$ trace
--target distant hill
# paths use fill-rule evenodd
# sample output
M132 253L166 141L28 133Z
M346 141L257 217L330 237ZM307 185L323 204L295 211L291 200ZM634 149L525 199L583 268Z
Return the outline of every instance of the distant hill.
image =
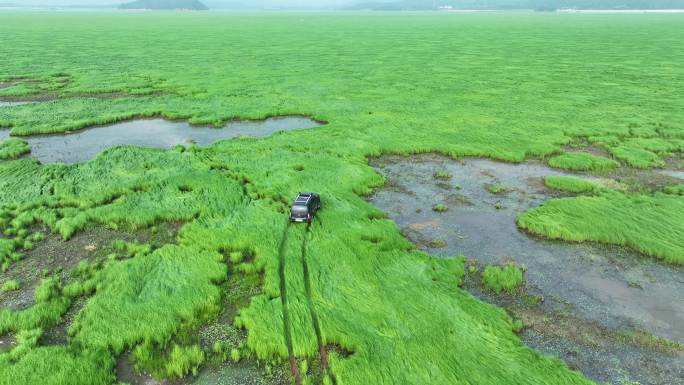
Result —
M136 9L159 10L177 10L181 9L186 10L208 10L208 7L198 0L138 0L131 2L122 4L117 8L122 9Z
M564 8L591 9L680 9L684 8L684 0L437 0L433 1L429 0L361 0L357 3L345 8L350 9L393 10L427 10L445 6L455 9L479 9L502 10L528 9L545 10L554 10Z

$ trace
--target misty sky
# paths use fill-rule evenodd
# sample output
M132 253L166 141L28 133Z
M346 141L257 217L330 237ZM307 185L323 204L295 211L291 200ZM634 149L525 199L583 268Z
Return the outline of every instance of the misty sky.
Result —
M315 6L324 7L361 2L358 0L200 0L209 6L216 5L247 4L257 7L302 6ZM25 4L28 5L38 4L45 5L83 5L87 4L98 5L121 4L132 0L0 0L0 3Z
M437 5L443 4L460 5L466 7L478 8L483 5L494 7L504 5L508 7L512 5L519 6L528 2L536 7L546 2L561 6L568 6L568 3L585 8L595 8L599 3L599 7L618 8L630 7L643 8L684 8L684 0L440 0L436 0ZM307 8L340 8L360 3L370 3L395 2L403 0L200 0L211 9L224 9L228 8L241 9ZM115 7L120 4L133 1L134 0L0 0L0 4L51 6L110 6ZM403 2L415 5L419 2L424 2L429 8L434 4L433 0L406 0Z

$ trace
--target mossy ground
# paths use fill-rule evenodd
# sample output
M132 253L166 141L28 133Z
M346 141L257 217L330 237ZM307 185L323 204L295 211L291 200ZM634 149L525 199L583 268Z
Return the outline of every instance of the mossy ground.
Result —
M330 352L329 367L339 384L475 383L480 384L590 384L581 374L524 346L513 332L513 320L501 309L478 300L459 287L463 259L436 260L416 250L380 212L360 198L384 182L366 163L370 155L437 152L453 156L482 156L517 162L558 153L561 146L581 137L632 167L659 167L670 157L681 157L684 109L681 88L684 31L681 15L597 16L572 15L328 14L95 14L1 13L0 80L12 84L0 91L0 98L43 98L46 102L0 109L0 125L19 135L65 131L137 117L158 116L217 126L230 119L305 114L330 122L324 127L257 139L245 138L204 147L166 151L121 147L83 164L44 166L30 160L0 162L0 225L11 239L0 244L0 257L9 269L21 253L30 249L31 226L45 226L66 240L93 226L144 228L167 221L187 221L175 244L162 246L140 256L109 259L70 284L49 273L32 307L0 311L0 330L22 336L13 351L0 355L0 384L113 384L115 358L126 351L147 346L170 348L183 333L209 323L221 314L231 251L254 257L234 265L235 272L263 274L263 289L240 312L235 324L248 332L245 348L261 361L282 363L288 356L315 361L323 346L338 345L351 356ZM672 194L635 197L618 194L562 200L519 219L520 224L543 235L621 243L674 262L681 259L681 197ZM284 243L287 204L297 191L321 191L324 208L309 232L295 226ZM76 298L90 297L69 328L68 345L45 346L38 342L43 329L59 322ZM149 360L151 368L169 368L195 354L180 354ZM651 232L632 231L644 221L654 225ZM591 230L581 230L586 223L598 224Z

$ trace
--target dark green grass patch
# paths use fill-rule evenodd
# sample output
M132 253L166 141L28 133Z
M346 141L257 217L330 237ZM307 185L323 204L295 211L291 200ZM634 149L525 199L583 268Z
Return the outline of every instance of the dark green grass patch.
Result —
M582 152L570 152L555 156L549 159L548 163L551 167L575 171L594 171L599 172L612 170L618 167L619 163L611 159Z

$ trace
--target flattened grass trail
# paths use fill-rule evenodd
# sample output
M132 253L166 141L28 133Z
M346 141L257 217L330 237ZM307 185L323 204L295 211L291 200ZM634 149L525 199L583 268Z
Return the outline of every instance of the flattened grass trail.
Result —
M283 235L278 249L279 263L280 299L281 298L283 321L284 330L283 333L287 347L290 365L290 369L295 381L295 385L301 385L302 383L301 377L298 370L297 361L293 349L290 322L290 318L288 309L287 290L286 276L285 272L286 262L287 259L285 254L288 250L286 249L288 238L288 234L290 230L290 222L287 222L283 232Z
M0 126L15 135L63 132L136 118L159 117L219 126L234 118L259 119L273 116L304 115L330 123L322 127L219 142L209 146L163 150L121 146L77 165L43 165L28 159L0 160L0 264L7 269L38 241L34 229L41 224L66 239L96 223L111 228L143 229L167 221L184 222L174 245L161 246L146 257L107 258L88 275L66 284L48 274L36 305L20 310L0 309L0 332L25 336L14 350L0 354L0 384L113 384L115 356L141 346L158 347L154 358L135 362L146 371L145 361L168 366L166 350L221 313L221 285L232 262L237 273L263 275L263 288L234 320L249 333L243 351L267 363L292 361L304 384L307 360L319 358L322 346L338 346L352 355L329 353L328 368L339 385L392 384L593 384L580 373L523 345L513 330L514 322L503 309L481 302L459 287L464 273L464 258L435 259L417 250L385 215L362 198L386 181L367 164L370 156L429 152L521 162L529 158L548 159L561 153L563 145L582 142L600 149L624 167L657 167L681 159L684 148L684 45L684 15L615 15L396 13L70 13L0 12L0 85L0 99L45 101L0 108ZM533 211L518 221L530 231L551 237L619 243L670 262L682 261L682 195L642 195L612 192L595 197L569 198ZM282 228L291 198L299 191L318 191L324 197L323 226ZM69 344L49 347L38 344L41 332L59 323L73 300L86 295L89 299L69 329ZM614 162L584 157L562 161L562 167L598 169ZM645 217L648 223L668 223L648 233L637 231ZM241 263L228 260L226 252L252 256ZM619 213L619 221L595 213ZM191 360L180 353L179 365ZM193 352L192 345L173 350Z

